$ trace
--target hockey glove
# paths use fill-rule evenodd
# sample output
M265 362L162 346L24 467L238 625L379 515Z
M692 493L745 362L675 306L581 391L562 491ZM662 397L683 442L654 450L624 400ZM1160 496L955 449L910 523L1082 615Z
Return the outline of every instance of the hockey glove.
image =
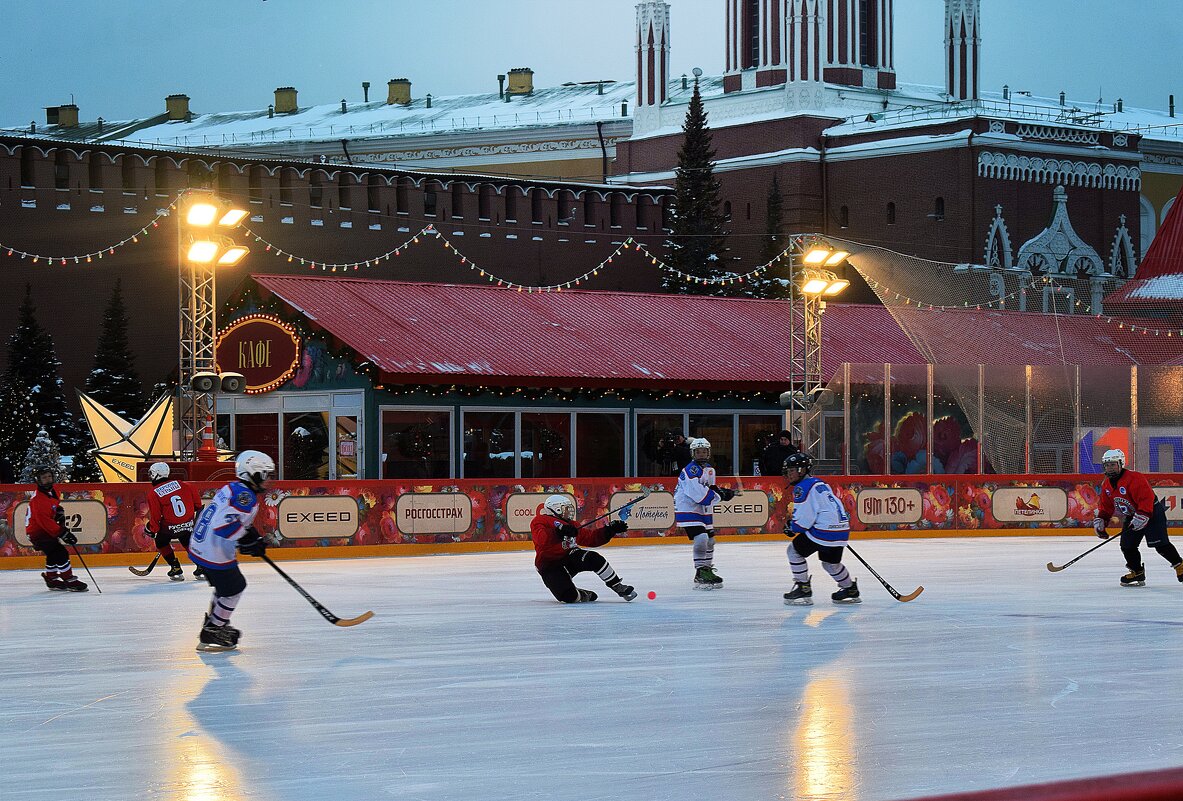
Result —
M712 490L713 488L723 501L730 501L735 497L736 493L734 490L724 487L720 487L712 485Z
M1096 533L1099 538L1107 538L1106 526L1106 522L1100 518L1096 518L1094 521L1093 526Z
M238 549L241 553L252 556L260 557L265 554L267 546L266 542L252 526L238 541Z
M557 528L559 535L564 538L576 538L580 530L577 527L569 523L561 523Z
M68 545L74 546L78 543L77 537L74 533L67 529L59 537L61 541Z
M612 521L605 526L606 533L611 537L627 532L629 528L627 522L620 520Z
M1150 519L1149 516L1141 513L1135 513L1130 519L1129 524L1132 529L1136 531L1140 531L1148 525Z

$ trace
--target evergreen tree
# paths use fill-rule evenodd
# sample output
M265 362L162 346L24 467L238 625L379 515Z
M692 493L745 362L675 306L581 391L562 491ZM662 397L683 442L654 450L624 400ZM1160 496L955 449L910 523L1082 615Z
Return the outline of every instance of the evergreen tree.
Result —
M142 383L135 368L135 358L130 349L128 339L128 319L121 292L121 282L117 280L109 303L104 315L101 332L97 343L94 368L85 381L85 392L103 406L130 422L138 420L146 409Z
M42 328L36 318L36 310L31 298L31 287L27 285L25 298L19 309L17 326L9 341L8 364L8 378L10 382L17 378L29 388L29 396L36 411L37 422L55 442L59 443L66 454L73 456L85 447L86 439L77 421L67 406L62 380L57 372L61 364L56 355L52 336Z
M683 126L683 145L679 152L675 181L675 191L671 212L671 236L667 243L669 265L683 273L702 278L722 278L733 274L725 268L726 233L720 207L720 185L713 173L715 154L697 79ZM709 295L729 295L743 285L705 284L688 281L682 276L667 272L662 277L662 288L669 291Z
M20 483L34 483L36 470L47 466L53 470L55 483L69 481L69 475L61 462L61 454L59 448L43 428L37 434L36 438L24 454L22 467L19 477Z
M36 411L30 399L27 386L18 378L4 380L3 387L0 391L0 456L6 459L18 473L26 452L35 439L39 429L36 419Z
M765 227L759 264L769 264L782 253L788 241L783 232L783 199L779 189L777 176L774 172L767 199ZM788 262L786 258L778 261L762 273L747 281L745 295L749 297L766 298L783 298L789 295L786 287Z

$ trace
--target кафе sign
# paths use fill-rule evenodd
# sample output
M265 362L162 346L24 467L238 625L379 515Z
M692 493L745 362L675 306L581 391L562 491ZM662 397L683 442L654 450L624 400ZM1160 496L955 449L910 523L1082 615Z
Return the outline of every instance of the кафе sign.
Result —
M294 328L281 320L267 315L254 314L236 320L219 334L215 348L215 359L218 372L230 371L240 373L244 376L247 394L261 394L278 388L295 374L300 362L300 339Z

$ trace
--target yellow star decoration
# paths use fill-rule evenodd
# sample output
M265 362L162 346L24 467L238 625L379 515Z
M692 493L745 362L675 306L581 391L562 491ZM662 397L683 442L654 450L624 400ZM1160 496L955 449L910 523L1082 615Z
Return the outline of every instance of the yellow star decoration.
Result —
M79 390L80 399L85 418L96 446L89 452L96 458L106 483L127 483L136 481L136 464L141 461L173 459L172 397L167 395L160 398L137 423L133 424L107 409Z

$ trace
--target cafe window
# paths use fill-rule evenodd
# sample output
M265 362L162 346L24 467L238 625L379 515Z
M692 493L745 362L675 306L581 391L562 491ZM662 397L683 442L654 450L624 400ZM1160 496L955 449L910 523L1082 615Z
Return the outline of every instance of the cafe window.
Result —
M463 418L463 478L512 478L516 476L516 440L517 422L515 412L508 410L491 410L487 411L465 411Z
M381 476L385 479L443 479L451 477L451 412L446 410L417 409L411 410L383 409L381 413Z
M637 476L675 476L682 467L675 444L675 434L684 433L685 419L682 413L639 413L636 419L637 453ZM686 450L682 449L683 456Z
M554 413L521 412L521 478L562 478L571 476L571 416L569 412Z
M250 450L258 450L268 455L279 464L279 426L278 415L274 413L265 413L247 414L239 413L234 416L234 446L237 451Z
M325 480L329 478L329 453L328 412L298 412L284 414L283 479L288 480L304 480L308 481Z
M625 414L619 413L577 412L576 417L576 466L575 475L579 477L616 477L626 475L625 452Z

